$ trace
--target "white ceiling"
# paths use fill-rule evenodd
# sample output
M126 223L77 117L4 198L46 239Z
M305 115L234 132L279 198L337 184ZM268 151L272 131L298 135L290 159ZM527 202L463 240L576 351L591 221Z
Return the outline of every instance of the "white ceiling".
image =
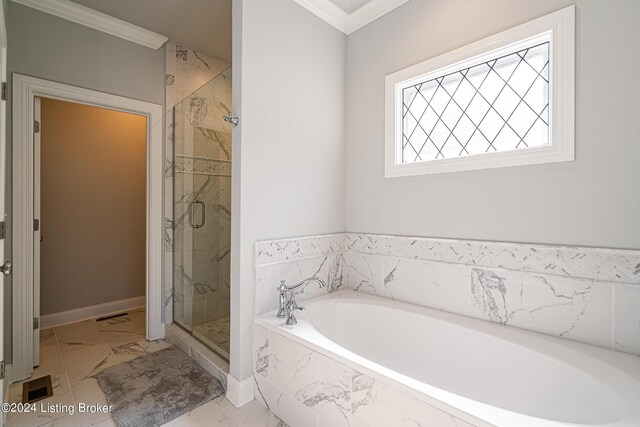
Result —
M340 8L347 13L351 13L358 9L372 0L329 0Z
M170 41L229 63L231 62L231 0L101 0L73 0L74 2L130 23L154 32L167 36Z

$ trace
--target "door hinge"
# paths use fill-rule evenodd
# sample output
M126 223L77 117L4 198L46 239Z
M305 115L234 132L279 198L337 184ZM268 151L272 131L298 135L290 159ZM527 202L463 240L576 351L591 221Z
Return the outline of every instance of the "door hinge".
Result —
M40 227L40 224L39 219L34 219L34 231L39 231Z
M4 361L0 361L0 380L6 379L5 378L5 363Z
M7 82L2 82L1 91L1 99L3 100L7 100L8 94L8 89Z
M38 121L34 121L34 133L39 133L40 131L40 122Z
M39 318L35 317L34 319L33 317L33 329L35 330L39 329Z
M0 240L6 238L6 222L2 221L1 223L0 221Z

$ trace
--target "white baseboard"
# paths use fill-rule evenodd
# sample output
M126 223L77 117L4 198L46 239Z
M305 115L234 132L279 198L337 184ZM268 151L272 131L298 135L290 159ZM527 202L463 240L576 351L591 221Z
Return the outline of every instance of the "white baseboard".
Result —
M40 328L43 329L60 326L67 324L99 317L107 316L146 306L146 296L137 297L110 302L81 308L62 312L45 315L41 316L40 321Z
M253 378L250 377L242 381L239 381L230 374L227 377L227 387L226 398L235 406L239 408L245 404L251 402L254 398Z

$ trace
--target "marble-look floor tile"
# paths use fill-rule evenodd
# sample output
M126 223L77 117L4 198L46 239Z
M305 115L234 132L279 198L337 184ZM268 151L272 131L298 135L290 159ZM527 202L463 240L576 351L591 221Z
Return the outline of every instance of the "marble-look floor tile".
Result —
M83 322L79 322L75 327L65 327L55 328L55 333L62 353L69 352L92 345L103 343L104 341L103 337L99 334L97 325L95 320L88 320Z
M100 321L96 322L98 329L102 332L132 332L140 334L146 334L145 319L145 311L129 311L126 315Z
M74 403L68 380L67 375L63 373L52 377L53 396L36 402L37 411L33 412L9 413L7 419L6 426L22 426L29 427L46 425L71 414L64 411L40 411L41 406L48 407L58 405L68 407L73 405ZM22 397L22 383L16 383L11 386L10 398L15 402L20 402ZM74 425L77 425L77 420L73 416ZM62 424L50 424L53 425L64 425ZM72 421L70 419L64 421Z
M141 340L123 344L118 346L112 347L112 351L120 363L121 362L125 362L148 353L152 353L170 346L168 342L161 340L149 342L142 338Z
M239 427L287 427L286 423L278 418L255 399L239 408L235 407L230 401L223 396L215 400L217 404L221 407L230 419Z
M40 347L40 354L39 365L34 370L32 377L35 378L41 377L47 375L51 375L63 373L65 371L61 353L55 333L52 328L41 332Z
M70 383L74 385L81 382L87 378L94 375L107 367L112 366L119 362L107 344L103 343L89 346L70 352L63 354L63 358L68 375Z
M193 334L208 343L220 348L224 353L228 354L230 349L230 318L227 317L195 325Z
M124 362L128 361L145 354L145 350L143 346L143 342L139 341L134 341L136 342L126 343L118 346L112 347L112 350L119 362Z
M134 332L118 331L100 331L100 334L108 345L113 348L126 344L133 343L140 341L145 340L146 335L143 333Z
M39 427L83 427L83 425L79 423L78 417L74 414L75 415L67 415L52 421L44 424Z
M93 425L92 427L117 427L116 423L112 417L110 417ZM81 424L80 427L88 427Z
M52 375L53 396L41 402L45 404L54 404L75 405L75 412L72 416L65 412L51 413L8 414L7 426L41 427L45 425L83 427L95 426L100 427L116 427L111 414L78 413L78 403L93 404L106 404L106 399L96 380L92 375L105 368L121 362L117 358L110 347L106 343L90 345L61 354L54 330L43 330L41 334L41 352L42 360L50 360L56 355L60 358L61 372ZM286 427L286 425L255 400L242 408L219 405L223 397L206 404L173 421L169 425L181 426L246 427L262 426L267 427ZM163 340L148 342L137 332L132 332L139 340L134 342L137 347L133 353L114 347L121 359L128 359L138 353L150 353L169 347L170 343ZM7 398L9 402L22 402L22 383L15 383L10 386ZM88 322L62 326L64 332L85 328ZM115 336L119 334L126 346L128 340L122 337L123 331L111 331ZM300 403L295 403L306 411L310 411ZM133 315L140 317L142 313ZM117 344L117 339L111 343ZM224 378L218 378L224 383ZM129 328L134 331L137 327ZM39 377L34 374L33 378Z
M77 408L80 403L88 405L106 405L107 401L105 396L95 378L87 378L82 381L72 386L71 391ZM91 426L103 421L111 417L109 413L98 412L94 413L88 412L78 412L77 415L78 421L81 426Z
M237 427L235 423L231 420L220 406L215 401L211 401L163 425L166 427Z

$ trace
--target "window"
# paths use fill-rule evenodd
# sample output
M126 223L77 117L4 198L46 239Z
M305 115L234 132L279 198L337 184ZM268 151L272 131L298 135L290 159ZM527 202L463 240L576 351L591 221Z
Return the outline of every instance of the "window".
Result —
M524 165L574 160L573 112L574 82L574 6L562 10L387 76L386 81L386 130L385 177L392 177Z

